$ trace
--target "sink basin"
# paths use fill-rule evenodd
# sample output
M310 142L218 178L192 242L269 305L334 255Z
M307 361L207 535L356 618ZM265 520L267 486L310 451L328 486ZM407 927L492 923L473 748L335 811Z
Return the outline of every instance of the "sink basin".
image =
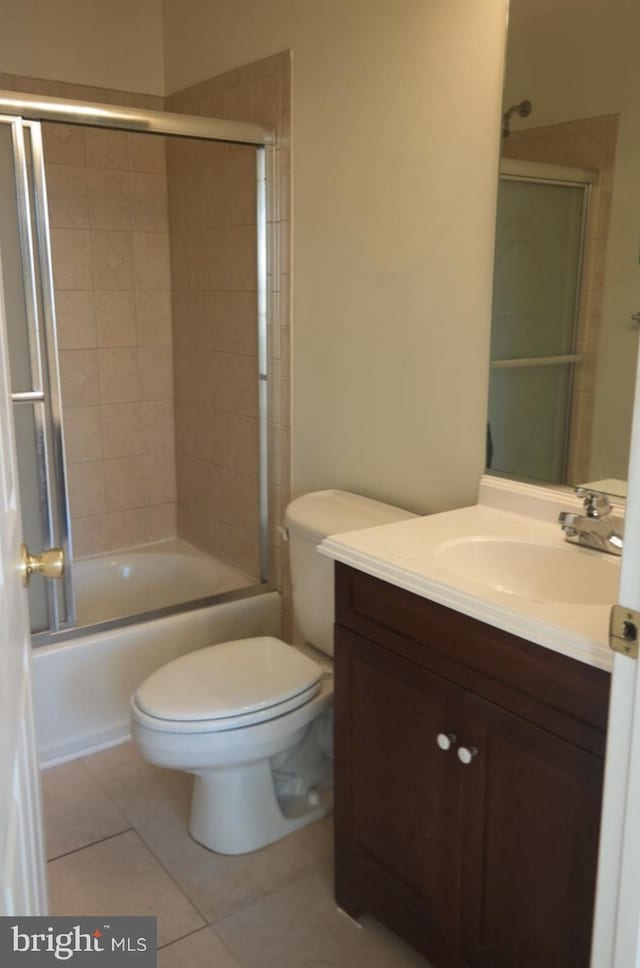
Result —
M488 536L472 536L446 542L435 551L440 564L459 577L496 591L536 601L571 603L587 605L613 604L618 598L619 559L602 553L564 544L553 545L527 540Z

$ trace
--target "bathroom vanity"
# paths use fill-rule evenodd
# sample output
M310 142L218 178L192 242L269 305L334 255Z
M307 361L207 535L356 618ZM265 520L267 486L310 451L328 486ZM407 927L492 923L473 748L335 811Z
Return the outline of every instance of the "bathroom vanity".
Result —
M471 587L444 586L438 564L425 550L428 535L444 518L447 532L465 509L406 524L329 539L325 551L336 559L335 652L336 756L336 901L354 918L368 911L395 930L440 968L588 968L593 910L610 677L605 642L594 639L593 628L601 626L600 639L605 637L607 605L572 606L576 624L587 623L592 632L567 628L567 653L558 636L531 620L532 636L544 642L525 640L511 594L511 617L500 592L477 599L477 609L494 609L495 623L474 618ZM545 535L546 524L532 522L535 533ZM440 602L428 598L429 587ZM447 607L448 594L457 606ZM394 557L392 546L404 549Z

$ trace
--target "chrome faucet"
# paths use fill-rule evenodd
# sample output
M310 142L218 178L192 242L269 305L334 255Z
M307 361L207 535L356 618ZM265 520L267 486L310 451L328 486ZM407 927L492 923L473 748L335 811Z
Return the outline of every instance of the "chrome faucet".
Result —
M612 507L608 496L604 493L587 489L583 487L576 487L575 492L577 496L583 498L584 514L564 511L560 512L558 520L566 536L566 540L581 546L620 556L623 548L623 535L615 530L614 522L611 517Z

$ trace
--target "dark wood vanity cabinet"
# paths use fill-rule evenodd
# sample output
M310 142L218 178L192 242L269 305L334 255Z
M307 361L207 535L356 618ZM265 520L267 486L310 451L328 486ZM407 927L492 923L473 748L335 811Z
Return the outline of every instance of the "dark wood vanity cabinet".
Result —
M440 968L588 968L609 686L608 674L498 630L347 567L336 564L336 900L353 917L369 911L397 931Z

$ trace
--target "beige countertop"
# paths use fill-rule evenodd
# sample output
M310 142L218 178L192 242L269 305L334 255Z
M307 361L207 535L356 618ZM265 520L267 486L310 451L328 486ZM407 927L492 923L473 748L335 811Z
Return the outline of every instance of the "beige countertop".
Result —
M319 548L328 557L505 631L604 670L611 670L613 654L608 647L608 626L611 606L616 600L620 558L568 544L556 522L557 506L548 511L549 492L544 493L545 508L540 517L504 510L484 504L327 537ZM561 500L564 507L571 507L570 498Z

